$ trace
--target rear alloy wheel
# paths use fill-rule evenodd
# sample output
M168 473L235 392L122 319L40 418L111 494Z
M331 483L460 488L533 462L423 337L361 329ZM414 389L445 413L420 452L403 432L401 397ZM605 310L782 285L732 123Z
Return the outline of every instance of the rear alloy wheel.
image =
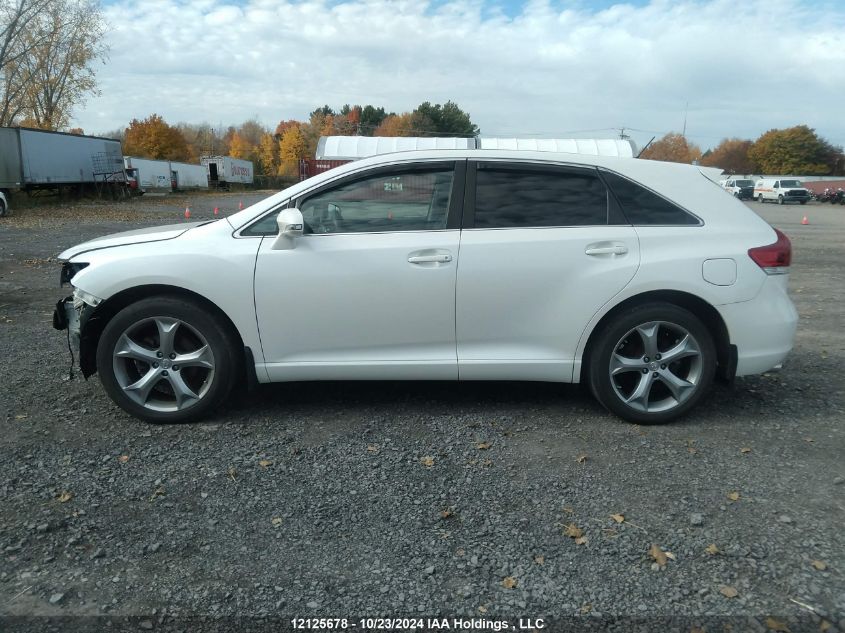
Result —
M239 363L227 330L207 311L192 302L174 297L162 297L142 300L123 309L106 326L98 346L97 365L103 385L110 397L122 408L131 414L146 421L159 423L184 422L200 418L221 402L231 390Z
M0 217L4 217L6 215L7 209L6 205L2 199L0 199Z
M589 378L593 393L606 408L629 421L647 424L653 424L669 422L689 411L709 388L715 372L715 350L710 333L697 317L687 310L671 304L654 303L636 307L618 316L600 333L589 359Z

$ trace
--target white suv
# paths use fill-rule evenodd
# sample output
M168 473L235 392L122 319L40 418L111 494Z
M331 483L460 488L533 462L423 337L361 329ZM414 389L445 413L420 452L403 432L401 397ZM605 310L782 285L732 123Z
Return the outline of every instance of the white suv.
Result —
M69 329L80 346L80 367L86 376L99 371L106 392L127 412L153 422L185 421L211 414L238 385L307 380L519 380L587 383L603 406L629 420L645 423L666 422L692 409L715 379L764 372L779 365L791 349L798 315L786 293L791 252L789 240L691 166L661 162L539 152L439 150L382 155L347 164L297 184L237 214L215 221L144 229L102 238L65 250L61 279L74 285L74 294L56 305L54 326Z

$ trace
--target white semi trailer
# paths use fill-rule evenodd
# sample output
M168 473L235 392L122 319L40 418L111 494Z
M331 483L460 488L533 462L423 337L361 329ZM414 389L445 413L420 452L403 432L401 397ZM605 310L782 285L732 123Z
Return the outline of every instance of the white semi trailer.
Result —
M231 184L251 184L254 179L253 162L228 156L205 156L200 159L201 164L206 167L209 187L215 188L228 189Z
M139 190L143 192L148 191L170 191L173 189L170 161L160 160L146 159L134 157L124 157L124 161L125 169L136 179Z
M126 185L120 140L16 127L0 127L0 191L8 201L11 190L56 189L60 188L95 185L101 190L108 189L115 193L125 193Z
M207 174L207 168L202 165L196 165L179 162L170 162L171 175L171 179L175 184L175 189L179 190L196 189L208 189L209 184Z
M124 162L127 173L134 177L141 192L152 191L170 191L194 189L208 189L208 183L205 166L172 161L147 159L132 157L124 157Z

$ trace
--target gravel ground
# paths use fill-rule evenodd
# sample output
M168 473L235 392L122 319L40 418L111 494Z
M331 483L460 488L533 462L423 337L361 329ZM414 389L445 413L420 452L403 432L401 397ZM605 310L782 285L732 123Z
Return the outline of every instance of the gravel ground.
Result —
M106 620L141 629L160 629L198 615L224 624L231 615L259 618L388 616L506 618L572 618L569 623L631 630L634 622L687 631L710 621L707 630L845 630L845 471L843 449L845 350L842 297L845 214L839 207L749 205L792 238L795 251L791 287L801 318L795 349L784 371L716 387L700 408L678 424L643 428L614 419L576 386L511 383L312 383L260 387L202 425L154 427L130 418L108 400L97 380L69 379L66 341L50 327L52 304L62 296L54 256L66 246L109 232L179 220L186 202L198 218L209 217L214 205L230 213L241 198L232 194L23 211L0 222L0 425L0 616L101 616L64 623L63 630Z

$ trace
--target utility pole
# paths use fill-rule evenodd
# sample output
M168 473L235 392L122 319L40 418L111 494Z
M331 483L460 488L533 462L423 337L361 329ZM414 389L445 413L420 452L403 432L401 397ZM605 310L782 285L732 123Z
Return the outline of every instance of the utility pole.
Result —
M685 105L684 118L683 128L682 135L685 139L685 135L687 123L688 104L688 100Z

